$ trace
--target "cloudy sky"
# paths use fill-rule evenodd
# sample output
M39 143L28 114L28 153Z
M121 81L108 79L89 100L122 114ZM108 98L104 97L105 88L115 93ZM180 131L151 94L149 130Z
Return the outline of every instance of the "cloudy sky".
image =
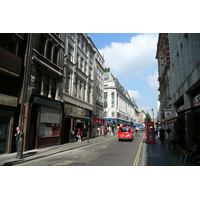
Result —
M152 114L151 108L155 109L154 115L155 117L157 109L158 91L158 70L157 61L155 58L156 54L156 50L158 38L158 34L150 33L152 34L144 33L138 34L126 33L88 33L88 35L93 41L96 46L104 57L105 61L105 67L110 69L112 74L116 76L119 80L123 87L128 90L135 100L140 109L150 113L151 116Z

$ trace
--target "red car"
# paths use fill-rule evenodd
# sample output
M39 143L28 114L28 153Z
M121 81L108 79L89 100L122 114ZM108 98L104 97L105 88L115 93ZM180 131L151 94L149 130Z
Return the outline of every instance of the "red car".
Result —
M123 127L119 127L118 132L118 139L119 141L124 140L129 140L133 141L134 138L133 131L132 127L124 126Z

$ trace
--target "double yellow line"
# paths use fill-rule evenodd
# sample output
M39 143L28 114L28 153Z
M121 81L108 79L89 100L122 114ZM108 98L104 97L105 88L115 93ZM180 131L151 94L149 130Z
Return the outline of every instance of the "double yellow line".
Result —
M146 134L144 134L141 140L137 153L134 161L133 166L138 166L138 164L141 152L142 147L143 139L145 135Z

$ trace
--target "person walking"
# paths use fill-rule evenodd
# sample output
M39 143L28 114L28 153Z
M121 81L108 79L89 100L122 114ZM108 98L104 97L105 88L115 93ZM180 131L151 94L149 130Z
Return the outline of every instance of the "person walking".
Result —
M79 127L78 130L77 134L79 139L78 140L80 143L81 141L81 139L82 131Z
M20 127L16 127L16 134L14 135L16 138L16 151L17 153L18 142L20 134Z
M161 127L160 132L160 137L161 145L164 145L165 134L165 130Z

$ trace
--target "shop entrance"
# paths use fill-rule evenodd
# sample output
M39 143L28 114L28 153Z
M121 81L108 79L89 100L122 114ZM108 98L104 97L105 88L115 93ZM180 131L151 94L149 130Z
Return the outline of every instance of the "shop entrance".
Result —
M69 143L70 134L71 126L71 118L65 118L64 123L64 130L63 131L64 135L63 139L63 143Z
M9 121L9 118L1 118L0 116L0 154L3 153L7 152L6 151L6 147L7 141L6 142L7 138L7 129Z

